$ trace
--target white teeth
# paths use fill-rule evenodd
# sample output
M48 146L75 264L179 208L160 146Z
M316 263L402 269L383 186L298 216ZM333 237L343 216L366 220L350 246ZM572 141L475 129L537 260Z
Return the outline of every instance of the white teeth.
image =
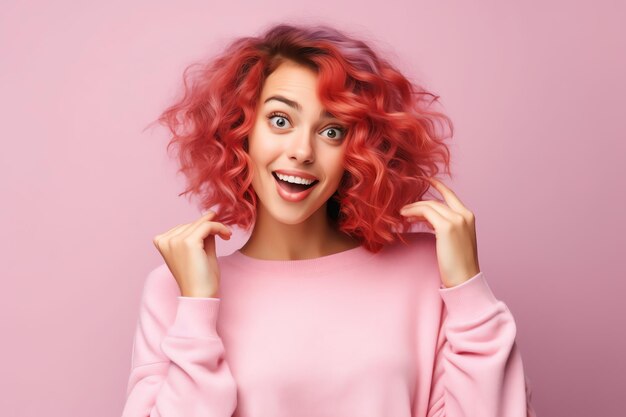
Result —
M310 180L299 177L293 176L284 175L277 172L276 173L276 174L281 180L286 181L291 183L295 183L299 184L308 185L314 182L314 180Z

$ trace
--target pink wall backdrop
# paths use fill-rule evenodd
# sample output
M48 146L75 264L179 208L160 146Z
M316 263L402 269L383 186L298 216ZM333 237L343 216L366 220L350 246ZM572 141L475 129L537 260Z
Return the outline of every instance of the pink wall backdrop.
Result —
M175 96L185 66L214 52L234 36L250 35L277 21L329 23L364 37L386 52L406 74L440 94L443 107L456 124L452 142L454 179L446 182L476 215L481 267L498 297L505 301L517 319L519 344L532 386L534 407L541 416L619 416L623 397L625 364L625 185L626 35L623 24L626 8L623 2L528 1L524 2L477 1L390 1L368 4L359 1L265 2L44 1L26 2L4 0L0 9L0 118L2 129L0 164L2 287L0 309L2 367L0 413L4 416L112 416L121 414L129 370L131 347L140 294L147 273L163 261L151 242L154 235L200 215L193 202L176 195L183 190L183 179L165 153L166 134L158 129L142 131ZM218 240L218 253L224 255L239 248L248 236L238 232L230 242Z

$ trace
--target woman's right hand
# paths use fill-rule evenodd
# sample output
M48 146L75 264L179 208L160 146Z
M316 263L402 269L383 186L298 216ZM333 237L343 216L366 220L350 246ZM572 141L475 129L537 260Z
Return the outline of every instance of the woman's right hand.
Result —
M153 238L154 243L177 282L182 296L191 297L204 297L213 298L218 297L220 276L215 247L215 233L227 241L233 232L222 223L210 221L217 214L210 210L201 217L192 223L179 225Z

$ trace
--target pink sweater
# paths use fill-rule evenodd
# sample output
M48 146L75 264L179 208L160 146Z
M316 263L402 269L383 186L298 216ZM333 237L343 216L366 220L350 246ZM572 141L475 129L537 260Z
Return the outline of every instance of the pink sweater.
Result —
M482 271L459 286L445 288L440 281L433 233L410 233L410 245L393 244L374 255L361 247L315 259L280 261L254 259L239 252L217 258L221 273L219 298L182 297L172 274L164 263L149 273L145 282L133 346L131 366L123 417L319 417L323 416L342 417L534 417L529 380L525 377L521 355L515 342L516 326L509 308L493 294Z

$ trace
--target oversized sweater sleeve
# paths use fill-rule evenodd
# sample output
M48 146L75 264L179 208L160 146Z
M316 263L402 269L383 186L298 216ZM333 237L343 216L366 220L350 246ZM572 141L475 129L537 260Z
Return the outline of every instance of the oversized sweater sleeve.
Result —
M516 343L516 323L506 304L495 297L488 284L483 273L479 273L458 286L448 288L440 286L439 291L445 305L442 314L441 326L437 340L436 354L427 417L536 417L531 401L530 381L524 374L522 359Z
M133 341L131 367L122 417L194 417L198 416L231 417L236 407L236 384L225 359L224 346L216 330L217 316L221 300L216 298L181 297L176 282L165 274L162 267L154 270L149 274L142 293L138 320Z

